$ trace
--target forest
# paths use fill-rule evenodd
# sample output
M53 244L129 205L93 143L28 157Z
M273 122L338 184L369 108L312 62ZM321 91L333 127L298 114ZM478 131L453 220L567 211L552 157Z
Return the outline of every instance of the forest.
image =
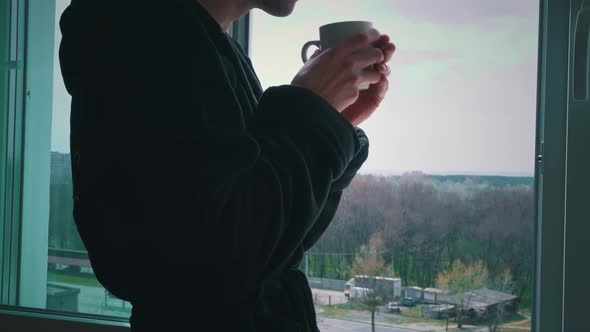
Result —
M372 261L379 262L384 266L383 275L401 277L403 286L435 287L437 275L450 268L457 261L467 264L482 261L491 276L498 276L510 270L515 293L522 297L525 307L529 303L532 280L534 225L534 177L466 176L433 176L417 172L410 172L399 176L357 175L349 187L344 191L339 208L329 228L307 255L307 268L309 275L315 277L346 280L358 273L358 260L368 261L367 255L375 256Z

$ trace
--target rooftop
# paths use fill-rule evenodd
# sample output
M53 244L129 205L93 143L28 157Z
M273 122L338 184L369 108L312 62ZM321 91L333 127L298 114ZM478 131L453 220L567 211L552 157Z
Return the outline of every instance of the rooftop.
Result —
M425 287L424 292L440 294L444 294L449 293L447 292L449 291L436 288L426 288Z

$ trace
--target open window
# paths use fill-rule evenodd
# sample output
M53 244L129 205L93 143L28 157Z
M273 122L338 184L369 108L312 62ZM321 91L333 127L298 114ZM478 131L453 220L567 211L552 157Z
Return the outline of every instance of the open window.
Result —
M375 302L373 296L354 291L355 287L377 291L382 278L401 279L401 292L387 291L378 306L412 297L417 305L403 307L400 314L377 316L379 323L410 327L414 324L431 324L433 329L447 325L446 317L450 316L450 325L476 325L482 328L496 324L530 329L534 276L535 142L536 138L539 1L460 1L451 6L445 2L387 1L352 1L318 0L298 3L295 13L286 18L275 18L258 11L252 13L250 50L253 63L265 88L289 82L301 66L300 51L305 41L318 39L320 25L338 21L368 20L395 42L398 49L391 62L390 92L378 111L362 125L370 140L369 158L351 185L345 192L334 221L320 240L308 253L302 266L311 282L318 306L327 308L318 315L371 319L363 304ZM355 279L348 298L344 297L345 282ZM370 288L366 275L375 276L375 289Z

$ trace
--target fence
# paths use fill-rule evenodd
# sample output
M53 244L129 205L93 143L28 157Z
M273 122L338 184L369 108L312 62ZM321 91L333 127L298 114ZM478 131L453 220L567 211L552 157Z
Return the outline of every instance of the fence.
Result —
M316 289L320 289L336 291L340 291L340 292L344 291L344 288L347 281L341 280L332 279L318 278L308 277L308 281L311 288Z
M314 304L319 305L330 305L345 304L348 302L347 298L343 295L336 294L324 293L316 291L315 292L314 290L313 295Z

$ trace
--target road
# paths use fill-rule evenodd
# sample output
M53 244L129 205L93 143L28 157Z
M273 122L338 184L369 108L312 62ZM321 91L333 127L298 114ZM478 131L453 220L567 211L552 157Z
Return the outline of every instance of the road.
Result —
M55 282L51 283L80 289L78 301L79 305L78 309L80 313L84 313L123 317L127 318L130 314L130 304L126 302L125 309L122 308L122 301L117 299L106 299L109 303L105 303L104 288L81 285ZM367 323L359 323L350 321L327 318L318 317L318 325L321 332L371 332L371 325ZM333 304L345 301L341 292L325 291L313 289L314 299L322 304L329 302ZM377 325L376 332L414 332L417 330L413 330L402 328Z
M371 332L371 325L364 323L359 323L348 321L326 318L318 318L318 325L321 332L363 332ZM381 332L415 332L415 330L410 330L401 328L393 327L389 327L377 325L374 331Z

